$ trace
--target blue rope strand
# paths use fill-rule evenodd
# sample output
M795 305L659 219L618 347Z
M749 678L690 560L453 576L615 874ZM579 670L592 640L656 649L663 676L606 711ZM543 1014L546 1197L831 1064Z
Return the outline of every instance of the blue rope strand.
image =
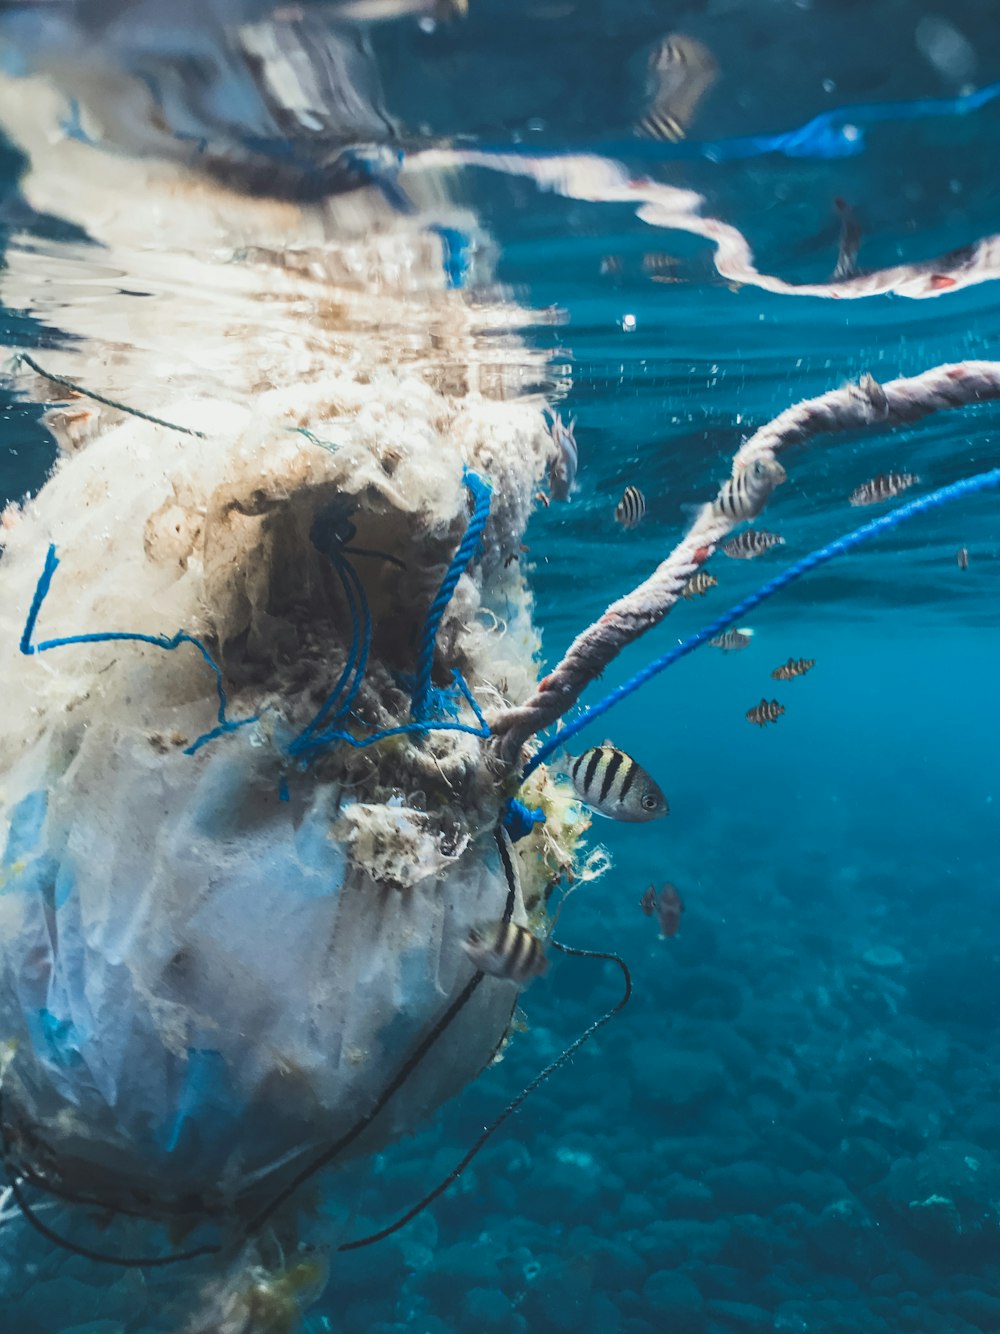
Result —
M665 669L721 633L773 595L823 564L850 551L869 539L892 529L907 520L961 498L1000 486L1000 467L946 486L913 500L810 553L741 601L704 628L649 664L594 705L584 709L575 719L543 744L526 765L522 775L522 783L556 750L562 747L568 740Z
M361 633L361 622L354 586L348 577L347 570L351 568L348 562L331 555L332 562L341 582L352 623L352 635L350 647L340 676L313 719L289 745L288 753L294 757L313 747L310 738L324 720L337 701L357 663ZM370 638L370 616L362 588L360 594L364 607Z
M342 741L358 749L365 748L387 738L399 735L426 734L432 731L454 731L463 732L484 739L489 739L491 732L479 707L460 672L453 668L452 677L477 719L477 727L457 722L443 722L415 721L379 731L360 739L341 729L330 729L313 738L313 744L317 749L337 741Z
M334 717L338 719L346 715L350 710L356 698L365 674L371 644L372 624L370 609L360 578L350 563L341 557L336 560L343 568L340 575L353 585L354 591L361 609L362 624L361 639L361 646L356 666L354 679L350 686L344 699L338 707Z
M60 637L33 644L32 641L42 605L50 590L53 577L59 565L54 544L49 544L43 569L35 590L19 645L20 652L26 656L74 645L116 642L138 642L173 651L186 642L196 648L214 675L218 702L217 716L218 726L198 739L184 750L184 754L193 754L203 745L220 735L237 730L259 720L259 714L232 723L226 718L227 698L221 670L202 641L181 630L172 637L150 635L136 632L98 632Z
M474 556L489 515L492 492L492 486L470 470L466 470L462 479L473 497L474 509L464 536L447 570L441 585L428 611L420 640L411 709L412 718L419 721L426 717L437 634L441 621L462 574Z

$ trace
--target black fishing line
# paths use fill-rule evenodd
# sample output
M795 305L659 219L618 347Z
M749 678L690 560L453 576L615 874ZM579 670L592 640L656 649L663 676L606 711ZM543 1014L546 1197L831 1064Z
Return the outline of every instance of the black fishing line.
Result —
M171 422L127 405L84 387L62 376L45 370L27 353L23 351L17 354L17 358L26 364L39 375L49 381L82 396L151 423L200 439L209 438L203 432Z
M632 990L631 974L623 959L612 953L585 950L567 946L553 940L550 945L564 954L613 962L621 968L624 978L625 988L621 999L609 1010L590 1025L522 1090L484 1130L451 1172L414 1206L388 1226L368 1236L342 1244L336 1248L338 1252L355 1250L378 1242L395 1233L423 1211L455 1181L492 1136L520 1107L533 1092L576 1053L585 1042L624 1008L630 998Z

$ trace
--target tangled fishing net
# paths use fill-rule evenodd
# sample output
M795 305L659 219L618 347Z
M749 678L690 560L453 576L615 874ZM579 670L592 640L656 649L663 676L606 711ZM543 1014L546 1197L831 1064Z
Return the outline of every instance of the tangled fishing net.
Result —
M31 160L21 188L34 208L68 217L88 234L47 250L17 245L2 290L8 307L42 305L77 342L30 355L12 369L18 391L44 403L60 459L39 495L5 511L0 566L0 1035L7 1055L3 1076L5 1304L26 1319L44 1307L27 1259L52 1283L68 1283L86 1260L41 1241L20 1210L85 1256L139 1262L157 1297L128 1271L88 1277L114 1289L101 1311L148 1328L270 1329L319 1278L295 1268L296 1210L314 1187L314 1168L367 1154L407 1131L486 1066L506 1038L517 992L512 983L477 975L461 946L473 924L544 913L544 890L571 857L580 818L537 786L550 818L519 843L512 874L497 833L511 790L508 771L487 748L483 712L526 698L535 680L530 600L515 554L552 449L539 404L514 401L514 344L480 348L479 328L512 312L470 308L449 283L445 223L488 263L474 220L430 190L416 218L399 213L374 190L315 205L251 199L173 162L135 160L56 130L68 108L50 80L36 79L2 84L0 114ZM117 273L141 274L152 302L125 296L97 306L61 299L82 278L115 287ZM319 1248L342 1236L330 1217L309 1226ZM182 1252L194 1259L184 1272L155 1266Z
M288 191L216 124L200 160L187 140L160 134L146 87L90 65L92 84L77 77L69 32L52 69L0 80L0 121L29 159L21 190L32 208L75 227L47 246L15 236L1 290L6 306L34 310L67 336L11 364L16 390L41 403L60 458L38 495L4 511L0 575L0 1070L4 1309L28 1331L61 1306L145 1330L253 1332L288 1328L323 1281L322 1252L352 1242L317 1173L362 1158L409 1130L488 1065L511 1029L515 986L476 972L462 947L471 927L503 918L543 929L547 890L574 861L584 820L540 764L553 738L521 769L530 737L559 719L621 649L659 621L730 530L760 513L785 474L775 455L811 435L900 421L1000 394L995 363L948 367L884 386L878 402L848 386L790 411L745 444L721 490L652 577L611 606L539 683L529 589L515 559L536 491L554 456L540 401L524 397L535 358L504 333L526 317L509 303L467 302L460 288L463 265L488 278L490 241L449 197L447 173L464 164L517 173L573 199L632 201L650 225L693 231L714 243L720 273L795 295L755 269L746 243L689 192L629 179L623 167L591 156L556 161L432 149L407 164L405 209L390 178L341 160L308 199ZM294 43L295 19L281 29L249 24L241 37L270 110L252 128L263 139L287 124L273 109L309 68L360 92L342 113L379 122L379 96L355 47ZM920 297L996 275L995 237L964 254L807 291L847 299L889 290ZM506 836L514 793L547 817ZM100 1284L100 1308L80 1299L82 1284Z

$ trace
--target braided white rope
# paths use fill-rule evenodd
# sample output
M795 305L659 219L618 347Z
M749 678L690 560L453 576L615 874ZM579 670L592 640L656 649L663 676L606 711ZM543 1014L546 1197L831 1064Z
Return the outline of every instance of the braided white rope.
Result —
M661 564L643 583L609 606L598 621L578 635L556 667L540 682L533 696L522 705L507 709L488 719L500 757L513 766L526 739L559 719L622 649L664 618L680 596L687 581L738 524L759 514L786 473L775 457L782 450L819 434L909 422L944 409L1000 398L1000 362L975 361L942 366L880 386L869 378L794 405L757 431L736 453L731 477L724 483L714 501L702 507L689 531Z

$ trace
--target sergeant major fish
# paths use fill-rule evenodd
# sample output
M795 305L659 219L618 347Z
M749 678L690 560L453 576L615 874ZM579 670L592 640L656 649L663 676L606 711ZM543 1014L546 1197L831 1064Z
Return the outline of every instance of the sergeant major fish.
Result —
M763 728L768 722L775 722L785 711L784 707L775 700L767 701L765 697L759 704L748 710L745 716L748 721Z
M741 628L731 628L721 635L710 640L710 646L721 648L724 652L737 651L745 648L750 644L754 631L748 627Z
M771 673L772 679L784 681L788 681L800 676L804 676L815 664L815 660L801 658L797 661L790 657L785 664L775 669Z
M629 485L625 490L615 510L615 518L625 529L633 529L640 523L646 512L646 503L642 492L634 486Z
M542 941L525 927L509 921L501 920L482 927L473 927L461 945L478 970L500 979L514 981L521 987L546 971L547 961Z
M785 539L776 534L762 530L748 529L723 544L720 549L732 559L752 559L777 546L784 544Z
M631 822L644 822L661 818L669 812L668 803L657 783L634 759L609 743L592 748L571 761L569 775L579 799L596 813L618 821Z
M578 449L574 434L575 418L566 423L562 421L560 414L553 412L550 433L552 440L556 447L557 453L549 471L549 487L552 498L561 501L568 500L575 488L578 466Z
M684 138L701 99L716 78L717 66L709 49L700 42L679 34L663 37L651 53L648 60L647 105L635 128L637 133L660 141L677 142Z
M717 586L718 581L715 576L700 570L695 573L687 582L682 591L682 596L687 599L703 595L712 587Z
M919 477L911 474L890 472L886 474L880 474L853 490L848 499L851 506L861 506L880 503L893 498L920 481Z
M724 483L712 505L717 513L735 523L755 518L762 510L774 488L786 480L786 470L772 457L757 457Z

